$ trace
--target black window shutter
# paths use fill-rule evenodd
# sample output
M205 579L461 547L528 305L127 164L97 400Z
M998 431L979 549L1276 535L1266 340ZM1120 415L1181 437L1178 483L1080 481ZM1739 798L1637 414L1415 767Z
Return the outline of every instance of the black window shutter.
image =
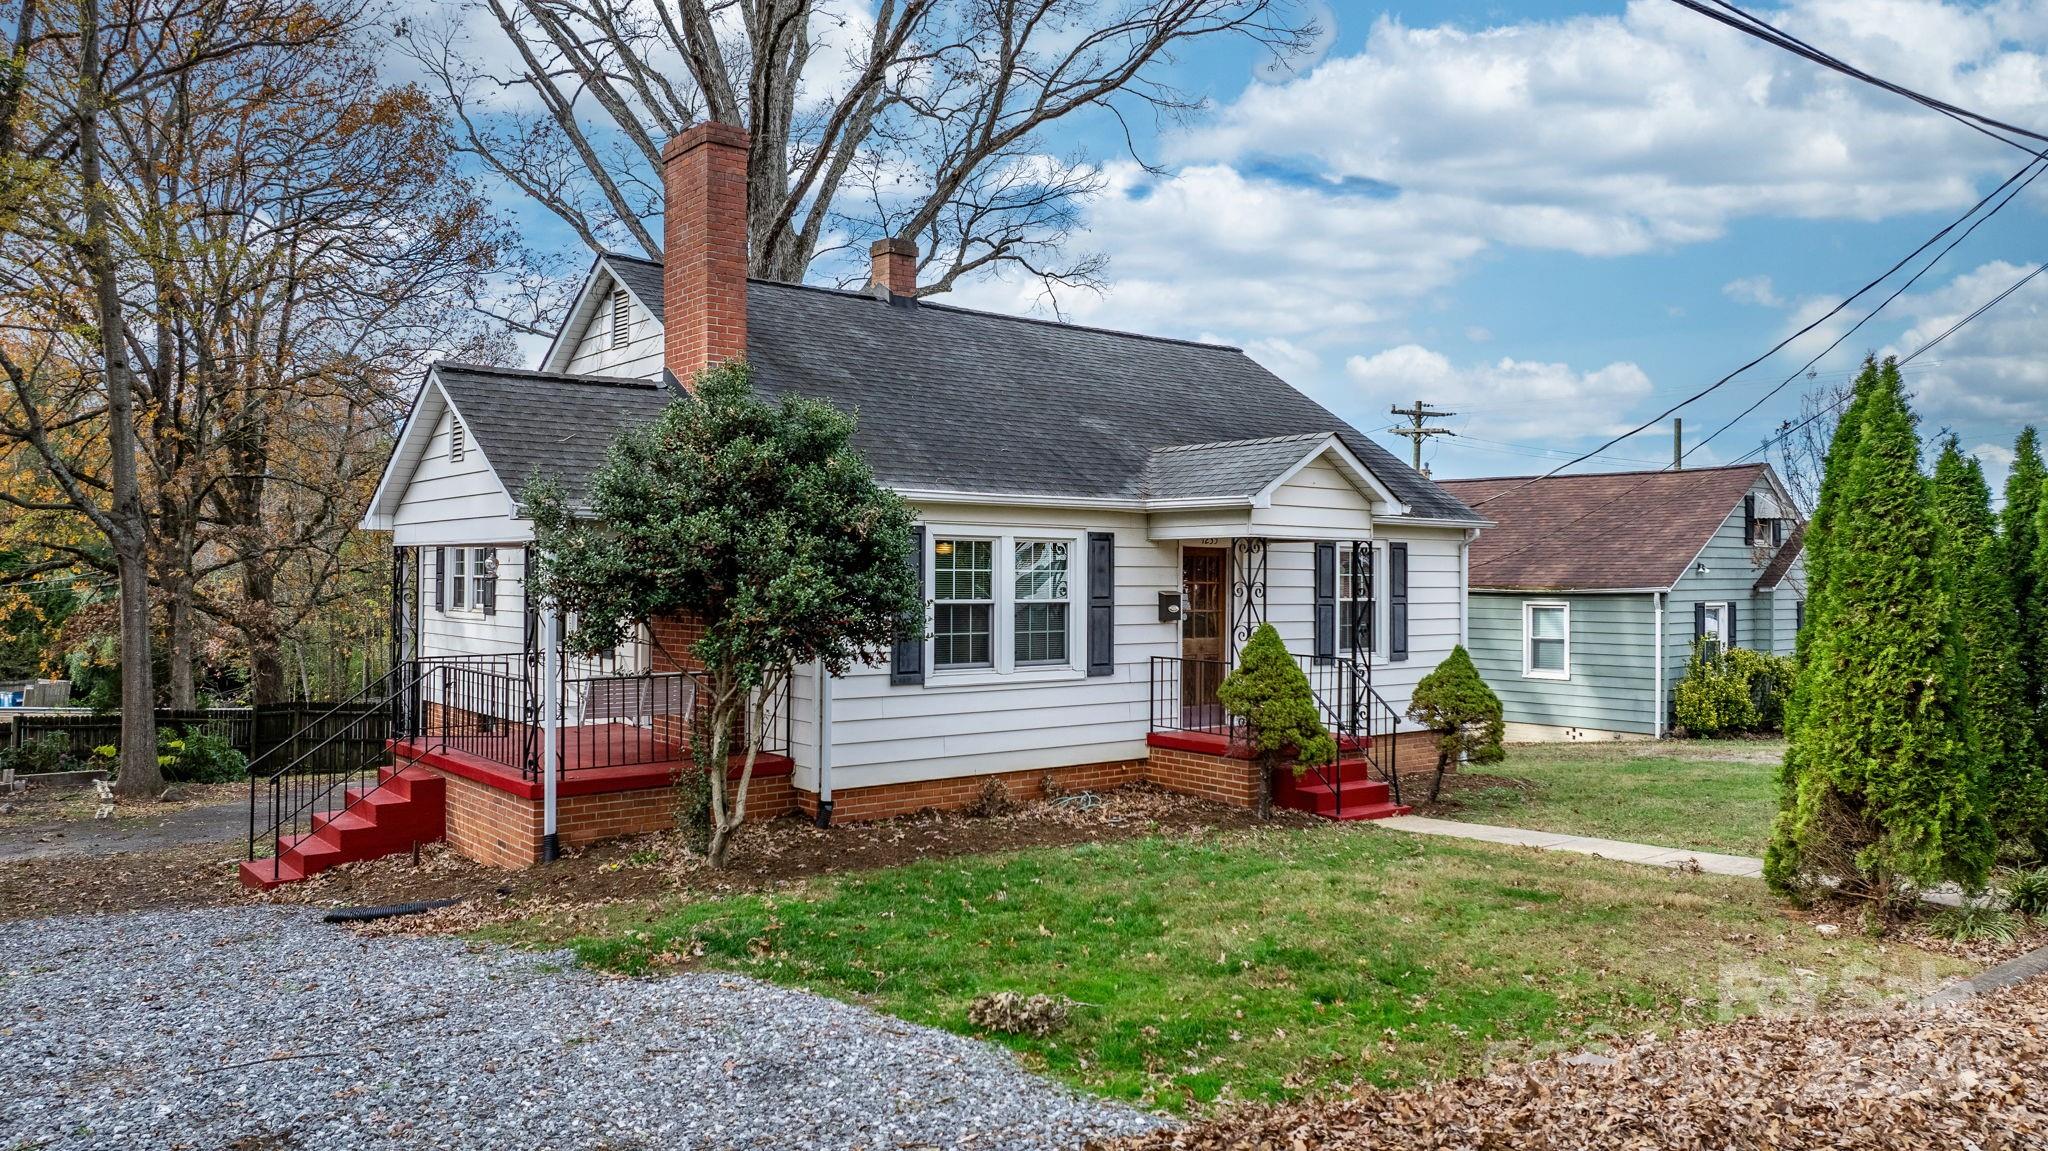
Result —
M1389 659L1395 661L1407 660L1409 653L1408 544L1404 542L1389 542L1388 547L1389 581Z
M1107 676L1115 673L1114 609L1115 583L1115 536L1107 532L1089 532L1087 538L1088 549L1087 670L1088 676Z
M482 583L481 604L483 615L490 616L496 614L496 603L498 579L494 570L495 548L477 550L486 573Z
M1744 536L1746 545L1754 545L1756 541L1756 496L1752 494L1745 497L1744 512Z
M912 550L910 558L917 592L918 607L899 626L894 645L891 668L891 684L896 685L916 685L924 683L924 603L927 592L925 581L925 530L921 525L912 528Z
M1354 650L1362 654L1378 651L1376 586L1375 577L1375 549L1370 544L1360 544L1357 553L1361 567L1354 578L1361 581L1359 601L1361 606L1360 618L1357 622Z
M1725 610L1727 633L1725 637L1724 648L1731 649L1739 646L1739 635L1737 605L1732 602L1727 605Z
M1784 519L1780 517L1772 520L1772 541L1774 545L1782 545L1784 541Z
M1313 658L1321 663L1334 660L1336 643L1336 591L1337 587L1336 544L1332 542L1315 543L1314 562L1314 638Z
M446 611L446 549L437 547L434 551L434 589L433 600L434 608L438 611Z
M1795 601L1795 632L1803 630L1805 617L1805 601L1801 599Z
M1703 602L1699 602L1695 604L1694 621L1694 640L1696 641L1706 636L1706 606Z

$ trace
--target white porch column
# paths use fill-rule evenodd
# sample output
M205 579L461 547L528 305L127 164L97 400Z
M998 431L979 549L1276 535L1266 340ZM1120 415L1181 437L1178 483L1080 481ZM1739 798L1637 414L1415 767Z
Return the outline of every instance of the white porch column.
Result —
M557 817L559 758L560 703L561 699L560 617L551 604L529 605L540 610L539 633L542 650L540 686L543 696L541 765L543 785L543 823L542 862L553 862L559 855Z

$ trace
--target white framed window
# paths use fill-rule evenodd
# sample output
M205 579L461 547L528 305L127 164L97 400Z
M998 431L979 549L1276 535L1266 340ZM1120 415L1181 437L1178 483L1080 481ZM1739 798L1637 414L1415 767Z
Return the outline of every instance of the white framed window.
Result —
M927 663L932 672L925 685L966 684L1014 675L1038 678L1085 674L1082 615L1074 606L1085 594L1079 562L1084 553L1085 534L1036 531L996 532L929 524L926 561L931 610Z
M1067 540L1015 540L1012 546L1014 597L1012 615L1012 647L1014 666L1066 665L1071 662L1071 604L1069 575L1072 546Z
M624 288L617 288L610 297L609 326L610 348L617 349L626 347L631 338L631 302L629 293Z
M1523 606L1525 647L1524 677L1562 680L1569 679L1570 613L1569 604L1560 602L1525 601Z
M448 569L444 574L444 604L449 612L480 613L484 608L487 582L491 578L496 549L488 547L454 547L446 550Z
M1708 640L1710 653L1725 650L1727 634L1728 603L1704 603L1701 618L1702 622L1700 638Z
M1348 544L1340 544L1338 571L1338 650L1349 654L1353 649L1352 637L1356 634L1363 639L1362 649L1370 656L1385 655L1387 587L1387 565L1384 544L1372 544L1353 552ZM1368 597L1358 605L1366 616L1354 630L1353 590L1362 580L1369 580L1371 586L1361 589Z
M461 463L466 455L466 429L461 419L451 417L449 458L452 463Z
M932 582L934 606L932 667L937 670L992 667L994 662L995 540L935 537L932 546Z

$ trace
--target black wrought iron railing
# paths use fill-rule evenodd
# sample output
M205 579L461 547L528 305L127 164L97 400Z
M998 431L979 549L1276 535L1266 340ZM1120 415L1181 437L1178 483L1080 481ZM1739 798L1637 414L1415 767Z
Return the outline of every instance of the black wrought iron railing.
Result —
M1308 681L1322 722L1340 744L1338 763L1304 769L1335 793L1336 814L1342 815L1342 773L1362 760L1369 777L1387 783L1392 802L1401 803L1397 756L1399 713L1373 688L1369 665L1351 656L1326 659L1294 655ZM1242 720L1229 714L1217 700L1217 688L1231 669L1225 661L1155 655L1151 660L1149 697L1150 727L1152 731L1197 733L1225 737L1233 745L1243 742Z

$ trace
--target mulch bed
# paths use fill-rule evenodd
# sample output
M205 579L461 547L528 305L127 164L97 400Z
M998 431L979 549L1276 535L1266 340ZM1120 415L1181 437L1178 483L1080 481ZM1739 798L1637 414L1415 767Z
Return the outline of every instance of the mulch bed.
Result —
M1260 822L1249 811L1136 785L1097 795L1077 794L986 817L932 813L820 830L798 816L746 827L735 838L726 870L715 871L684 855L672 836L649 836L594 845L548 866L509 872L477 865L436 846L420 857L398 856L345 866L265 895L248 891L237 881L238 845L192 846L95 858L63 858L0 862L0 921L53 915L266 902L332 906L371 906L452 897L488 904L502 914L528 904L537 907L650 899L682 891L713 893L757 889L813 876L881 868L924 859L1171 834L1258 827ZM1311 816L1282 811L1265 827L1298 827L1313 822Z
M1835 1151L2040 1150L2048 1140L2048 979L1938 1010L1904 1007L1863 1015L1749 1019L1623 1047L1604 1056L1561 1056L1472 1078L1403 1091L1363 1090L1357 1096L1292 1105L1246 1107L1191 1126L1090 1146L1093 1151L1396 1151L1403 1149L1491 1151L1723 1151L1772 1148L1827 1148Z

